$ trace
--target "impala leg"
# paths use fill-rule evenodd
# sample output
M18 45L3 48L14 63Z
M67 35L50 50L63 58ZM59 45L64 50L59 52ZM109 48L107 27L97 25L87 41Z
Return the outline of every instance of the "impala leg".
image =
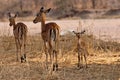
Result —
M22 45L20 45L20 53L21 59L21 63L23 63L24 57L22 55Z
M58 68L57 57L57 51L54 51L55 59L54 68L56 69L52 69L56 71L58 70Z
M25 62L26 62L26 44L24 44L24 56L23 54Z
M26 61L26 39L24 37L24 43L23 41L24 46L23 44L24 48L24 54L23 55L25 63Z
M78 50L78 65L77 65L79 69L80 67L80 52Z
M53 49L49 48L49 52L50 60L50 64L52 64L52 58L53 56L51 52L53 51L51 50Z
M56 64L57 71L58 69L58 60L59 48L59 34L58 36L57 47L56 59L57 66Z
M81 68L82 68L83 58L82 53L83 55L83 50L81 48L78 53L78 67Z
M57 48L56 57L56 70L58 70L58 60L59 48L59 37L56 43L56 50ZM59 36L59 35L58 34L58 36Z
M80 61L81 65L81 69L83 66L83 59L84 56L83 53L82 49L80 55L80 59L81 63Z
M23 41L19 39L20 51L21 63L23 63L24 59L24 57L22 55L22 50L23 46L22 48L23 44Z
M88 52L89 51L85 50L84 56L85 64L86 69L88 67L87 64L87 56Z
M15 39L16 47L16 60L19 61L18 54L18 49L19 49L18 45L18 41L19 40Z
M54 69L54 61L53 63L54 57L53 48L51 40L49 42L49 52L50 58L51 70L51 72L53 67Z
M44 47L46 58L45 62L46 64L46 69L48 69L48 56L47 49L47 45L45 41L44 42Z
M50 59L50 63L52 63L52 56L53 58L52 53L52 45L50 40L49 45L49 51Z
M88 67L87 64L87 59L86 58L88 57L84 56L85 64L86 69Z
M52 54L53 61L52 65L53 67L52 68L54 72L55 70L55 66L56 66L54 61L55 55L55 50L53 50L53 56Z
M58 69L58 64L57 60L58 56L58 51L59 53L58 48L59 44L59 40L55 41L55 52L54 50L55 58L55 62L56 72Z

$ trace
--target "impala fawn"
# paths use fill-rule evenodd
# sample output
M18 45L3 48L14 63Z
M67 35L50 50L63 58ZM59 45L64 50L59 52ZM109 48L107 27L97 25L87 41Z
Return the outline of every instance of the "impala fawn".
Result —
M81 65L82 62L83 64L83 59L85 61L85 65L87 69L87 55L89 54L87 50L85 42L81 39L81 35L85 33L85 30L81 32L77 32L73 31L73 32L76 36L78 40L77 41L77 45L78 59L78 68L79 68L83 67Z
M23 23L20 22L18 23L15 22L15 17L16 19L17 15L16 13L15 16L11 16L11 15L12 14L8 13L9 18L9 22L10 22L9 26L13 26L13 32L15 40L16 46L17 51L16 49L17 62L18 60L19 62L19 54L18 53L20 48L20 53L21 63L24 62L26 62L26 51L25 53L26 45L27 31L27 26ZM24 51L22 51L22 47L24 50ZM23 54L21 53L23 52Z
M41 22L41 35L44 43L44 47L46 56L46 68L48 68L48 52L50 56L50 60L52 67L53 65L53 71L56 70L54 71L58 70L58 66L57 59L58 52L59 38L59 27L56 23L52 22L48 23L45 24L46 17L46 13L47 13L52 9L50 8L46 10L45 11L43 7L42 6L36 17L33 21L33 23L36 23ZM54 46L53 44L54 42ZM56 62L53 62L54 61Z

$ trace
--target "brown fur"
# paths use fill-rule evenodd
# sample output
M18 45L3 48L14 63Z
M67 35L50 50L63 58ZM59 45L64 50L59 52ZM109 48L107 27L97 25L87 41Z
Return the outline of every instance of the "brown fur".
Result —
M21 61L22 63L24 59L26 62L26 51L25 53L26 43L27 33L28 29L27 31L27 27L24 23L20 23L22 22L16 24L15 21L15 17L16 19L17 13L13 18L10 14L9 12L9 20L10 24L8 25L13 26L13 32L15 40L17 52L16 51L17 58L17 62L19 60L18 55L19 57L18 53L20 48L20 53ZM22 54L22 47L24 47L24 54Z
M77 41L77 45L78 59L78 66L80 69L81 65L82 61L83 63L83 58L85 61L85 65L87 68L87 55L90 53L88 53L86 45L84 41L82 40L81 35L84 34L85 31L79 32L77 32L73 31L73 32L76 36L78 40Z
M46 57L46 66L48 69L48 52L49 52L51 64L53 66L53 70L57 70L58 69L57 56L58 52L59 38L59 26L55 23L53 22L45 24L46 14L47 13L51 10L50 9L46 10L43 9L43 6L40 10L40 11L37 15L35 19L34 18L33 23L36 23L41 22L41 31L42 29L41 35L44 42L44 45ZM55 47L53 47L52 41L51 37L52 38L51 34L50 33L52 33L54 36L55 34L55 40L53 42L55 43ZM49 32L51 31L54 30L55 32L55 33Z

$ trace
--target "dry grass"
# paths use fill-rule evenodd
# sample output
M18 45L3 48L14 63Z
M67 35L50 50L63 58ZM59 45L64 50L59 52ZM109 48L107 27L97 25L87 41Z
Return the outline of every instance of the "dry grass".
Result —
M1 43L0 48L0 79L3 80L119 80L120 78L120 57L120 53L115 51L111 51L111 49L109 49L106 53L103 49L105 48L103 46L102 50L98 48L97 51L95 47L97 46L102 47L99 45L94 44L94 40L93 36L83 36L83 40L84 39L88 41L87 46L88 44L88 49L90 54L88 57L88 66L89 66L86 70L85 68L79 69L77 69L77 53L75 52L76 44L76 40L75 36L70 35L72 36L64 35L66 36L61 36L60 45L60 50L58 62L59 62L59 70L51 75L45 68L44 59L45 61L45 55L43 51L42 42L41 38L38 34L37 36L30 36L28 37L27 48L27 63L24 63L16 62L15 49L15 45L14 38L11 36L4 36L0 38ZM107 43L102 41L102 43L100 40L99 43L101 42L101 44L107 45ZM111 43L109 44L113 46L117 46L113 44ZM98 41L96 40L95 40L96 42Z

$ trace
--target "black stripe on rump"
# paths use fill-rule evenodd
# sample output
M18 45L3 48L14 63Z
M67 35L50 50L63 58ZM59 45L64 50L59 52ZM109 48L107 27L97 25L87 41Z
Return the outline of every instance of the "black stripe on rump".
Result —
M54 29L50 29L50 38L53 39L54 42L56 39L56 30Z

